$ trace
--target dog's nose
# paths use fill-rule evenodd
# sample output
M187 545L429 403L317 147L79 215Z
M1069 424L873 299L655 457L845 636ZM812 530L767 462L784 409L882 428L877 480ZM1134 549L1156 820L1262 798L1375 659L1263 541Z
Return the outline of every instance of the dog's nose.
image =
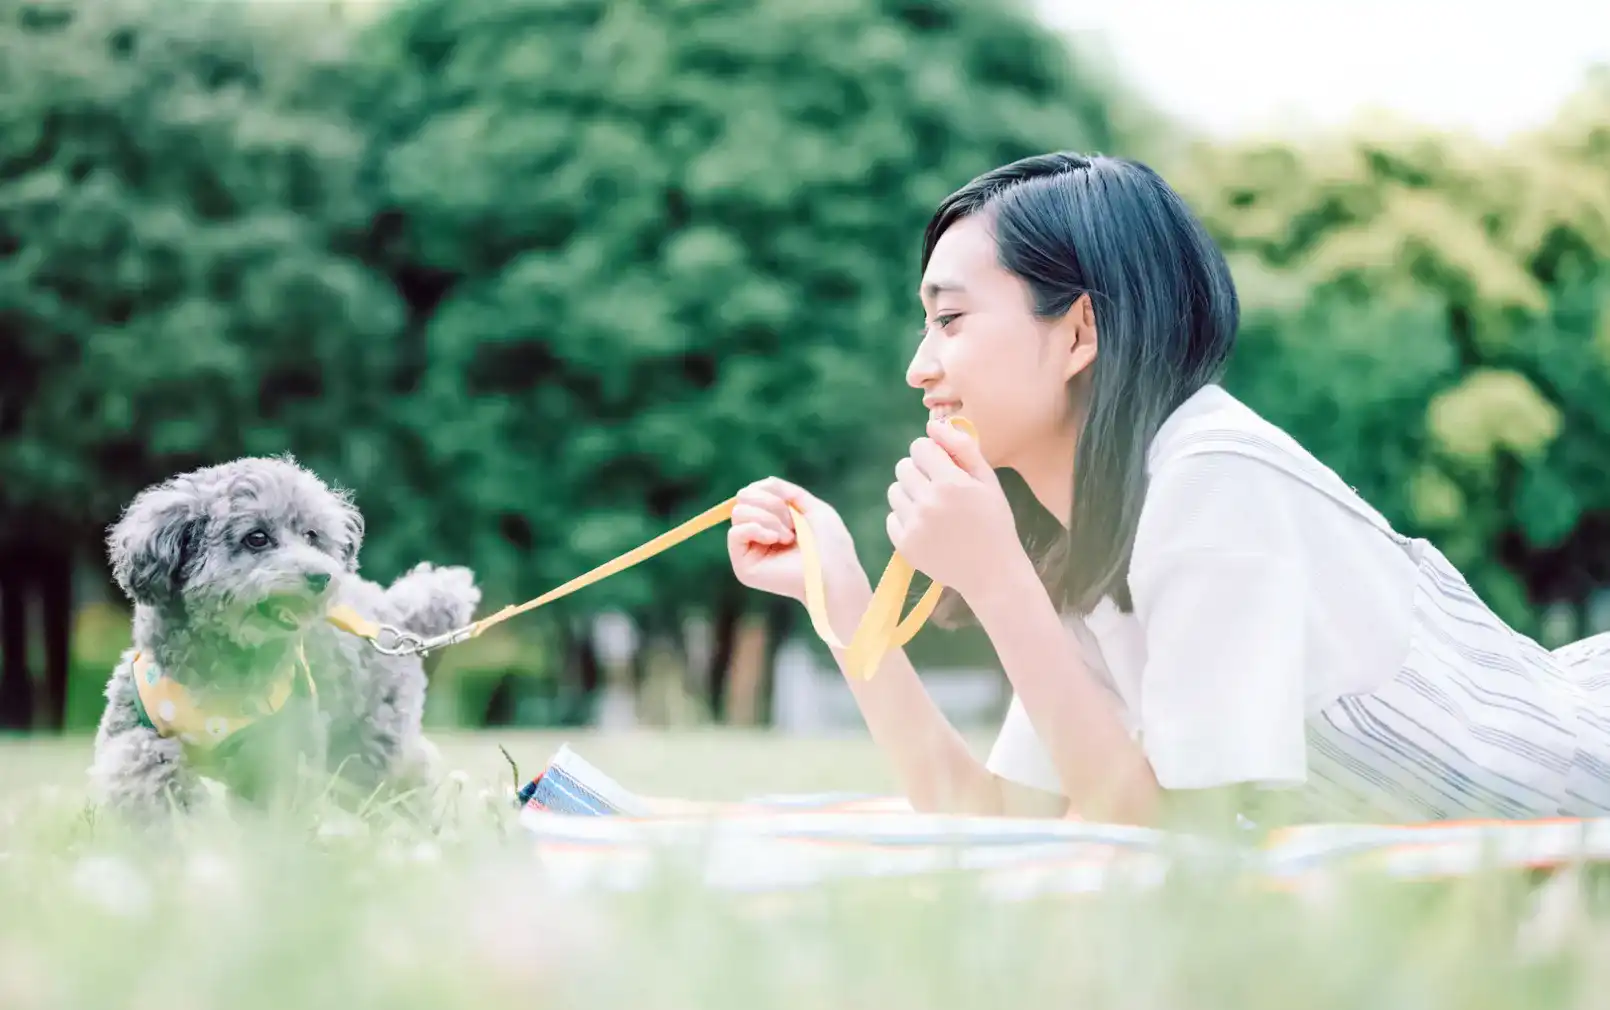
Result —
M305 576L306 582L310 589L315 592L321 592L325 590L331 581L331 576L327 573L307 573Z

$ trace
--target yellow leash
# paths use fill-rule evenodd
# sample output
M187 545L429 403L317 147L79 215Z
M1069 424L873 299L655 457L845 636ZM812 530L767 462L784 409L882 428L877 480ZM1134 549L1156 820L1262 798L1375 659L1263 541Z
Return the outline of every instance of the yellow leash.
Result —
M891 557L858 626L847 647L835 633L828 618L820 554L810 524L798 509L790 505L804 568L805 604L814 632L830 647L845 651L848 676L862 681L872 679L885 652L906 645L930 618L944 587L933 583L903 620L899 614L914 575L914 569L896 552ZM464 627L433 638L422 638L412 633L371 621L344 605L333 606L326 618L332 625L370 641L381 652L394 655L421 654L474 638L503 621L543 606L643 562L711 528L730 521L736 498L730 498L639 546L527 602L510 606ZM962 418L953 418L951 422L973 434L973 427Z

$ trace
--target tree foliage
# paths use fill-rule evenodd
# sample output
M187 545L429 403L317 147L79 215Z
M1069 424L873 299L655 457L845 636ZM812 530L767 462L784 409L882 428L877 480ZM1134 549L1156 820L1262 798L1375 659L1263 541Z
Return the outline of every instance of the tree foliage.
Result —
M495 602L544 590L769 473L784 474L848 506L874 565L886 549L874 509L885 472L921 415L898 383L921 318L914 294L919 228L941 196L979 170L1046 146L1113 148L1116 90L1023 12L980 0L610 3L599 0L423 0L370 7L357 30L322 4L191 4L179 0L0 0L0 355L0 516L13 548L49 525L67 548L51 564L100 563L99 531L139 487L181 469L245 453L292 452L332 481L355 488L371 528L364 564L382 579L423 557L475 566ZM733 619L746 601L724 568L719 537L707 537L590 592L577 610L619 605L663 626L701 609ZM25 668L26 636L7 621L7 667ZM0 570L20 572L39 560L7 547Z
M417 0L391 12L364 48L372 74L361 116L376 126L380 199L392 225L383 256L410 304L418 387L403 405L417 444L415 480L434 489L433 524L416 535L474 562L501 595L532 594L641 541L768 473L784 475L838 501L856 501L855 480L895 459L922 415L900 379L920 325L916 264L921 228L940 198L979 170L1044 147L1111 148L1106 82L1081 70L1064 45L1020 12L997 3L872 0L634 3L564 0ZM669 618L736 591L714 536L589 592L588 606L610 603ZM862 523L864 548L874 563L886 548L880 524Z
M1610 479L1601 461L1610 436L1610 361L1603 336L1610 323L1610 129L1610 91L1603 76L1592 79L1554 124L1501 146L1380 120L1299 143L1264 142L1199 149L1187 176L1190 195L1234 259L1248 302L1248 324L1235 378L1255 405L1285 425L1401 522L1435 539L1488 599L1518 624L1532 625L1535 604L1559 600L1578 603L1610 577Z
M290 452L356 494L370 524L364 564L383 579L423 558L474 566L493 605L543 591L771 473L793 478L844 508L871 568L885 557L882 487L922 414L901 378L922 318L914 293L921 228L939 200L978 171L1053 147L1125 153L1159 142L1109 72L1014 6L988 0L403 0L364 8L171 0L0 0L0 725L27 725L31 704L24 597L46 600L47 697L59 723L74 566L102 568L100 532L138 487L182 469L246 453ZM1610 579L1610 398L1610 74L1597 75L1542 129L1500 145L1383 121L1316 137L1194 147L1174 177L1229 251L1248 311L1231 384L1411 530L1433 537L1512 621L1529 626L1537 603L1583 600ZM749 598L727 573L720 538L711 534L560 607L562 617L619 606L661 631L710 613L725 644ZM499 664L518 662L523 646L499 643Z
M318 56L312 24L241 5L122 0L70 5L6 0L0 16L0 97L6 142L0 150L0 242L0 352L5 358L0 495L8 529L23 516L46 514L97 525L144 482L177 469L240 453L294 451L338 468L348 419L367 398L371 371L401 317L386 281L341 249L342 238L367 225L358 177L365 134L309 84Z
M367 136L318 86L330 64L344 59L339 38L306 12L260 5L182 3L175 0L96 0L92 3L0 0L0 378L0 609L7 613L0 724L28 725L26 601L29 585L68 586L74 562L100 561L100 531L139 487L181 469L241 454L293 452L333 476L350 476L373 431L352 419L382 416L375 376L402 316L390 285L342 246L369 222L359 175ZM62 716L69 590L45 607L54 723Z

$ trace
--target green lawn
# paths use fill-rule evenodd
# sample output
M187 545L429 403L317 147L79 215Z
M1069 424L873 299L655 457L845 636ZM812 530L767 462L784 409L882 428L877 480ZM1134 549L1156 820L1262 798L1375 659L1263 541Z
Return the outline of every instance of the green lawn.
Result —
M557 892L534 865L528 840L475 791L509 783L500 742L531 772L565 739L631 789L704 798L735 798L759 792L890 789L886 770L866 741L784 741L759 734L705 733L624 736L492 734L439 738L445 754L472 779L436 836L380 812L360 832L315 837L304 822L232 823L200 818L174 837L146 842L84 818L81 791L89 741L0 742L0 1007L282 1008L295 1007L790 1007L1109 1007L1153 1010L1333 1008L1594 1008L1610 1000L1610 930L1590 917L1542 948L1521 925L1530 898L1515 876L1431 888L1352 881L1321 897L1282 895L1215 880L1182 880L1158 892L987 905L958 881L860 883L782 897L703 892L674 868L648 893L584 898Z
M644 793L660 793L696 799L737 799L758 793L845 790L883 793L895 789L887 767L868 740L862 737L845 740L804 740L778 737L761 731L693 731L620 734L578 732L430 733L448 763L469 773L478 783L511 784L511 772L500 745L517 761L524 778L536 773L560 745L566 742L627 787ZM45 785L81 789L92 745L91 739L0 739L0 796Z

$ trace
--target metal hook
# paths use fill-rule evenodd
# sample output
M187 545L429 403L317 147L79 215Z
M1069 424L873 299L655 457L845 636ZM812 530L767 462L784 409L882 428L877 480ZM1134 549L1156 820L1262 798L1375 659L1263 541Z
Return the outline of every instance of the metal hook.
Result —
M439 635L426 638L412 632L382 623L379 627L379 633L371 642L372 646L383 654L391 656L422 656L438 649L465 641L474 636L475 625L470 625ZM384 642L389 635L390 643Z
M390 625L380 625L378 634L371 641L372 646L380 653L392 656L404 656L418 654L424 651L425 641L421 636Z

